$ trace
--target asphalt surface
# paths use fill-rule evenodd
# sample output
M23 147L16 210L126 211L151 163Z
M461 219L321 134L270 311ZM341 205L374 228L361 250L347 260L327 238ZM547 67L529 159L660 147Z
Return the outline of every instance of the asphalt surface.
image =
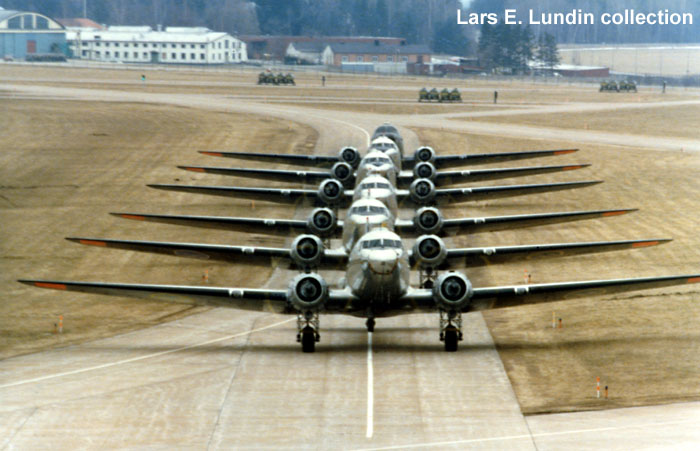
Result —
M343 317L321 317L321 340L314 355L302 354L295 340L295 318L218 309L165 324L75 346L1 360L0 366L0 449L148 448L439 449L553 449L572 448L609 449L692 448L700 439L700 402L597 412L523 417L481 313L465 315L465 340L457 354L445 354L437 336L438 315L416 315L378 321L376 334L366 333L363 320ZM264 104L212 95L150 94L69 88L8 85L1 87L17 94L97 100L153 102L280 117L308 124L320 132L317 149L335 149L350 143L362 148L372 130L387 119L399 125L446 126L447 118L395 117ZM628 135L557 130L557 137L574 141L630 144ZM544 133L547 128L497 125L499 134ZM487 133L491 124L449 121L449 128L468 131L477 126ZM413 133L401 128L411 150L417 144ZM268 283L280 286L277 279L287 274L276 270Z

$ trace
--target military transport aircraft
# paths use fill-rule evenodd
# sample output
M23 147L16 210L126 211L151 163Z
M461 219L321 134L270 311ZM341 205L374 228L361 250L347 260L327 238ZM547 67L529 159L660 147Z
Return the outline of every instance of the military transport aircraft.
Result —
M438 312L440 336L447 351L456 351L462 336L462 312L587 295L592 291L597 294L700 282L700 274L655 277L487 287L474 287L465 275L449 268L480 265L537 255L564 255L651 246L664 243L666 239L448 249L437 235L421 234L411 249L406 249L402 240L394 231L401 222L396 220L397 198L405 204L424 205L453 201L511 196L591 186L599 181L515 186L437 189L430 179L415 179L408 190L396 190L386 178L366 175L356 189L346 191L337 179L324 180L318 190L304 190L231 187L193 187L174 185L149 185L157 188L296 203L302 201L334 207L352 205L341 227L345 248L327 249L317 235L299 235L290 248L274 248L80 238L67 238L81 244L212 259L270 265L278 260L289 262L304 271L292 278L286 289L274 289L135 284L46 280L20 280L20 282L42 288L135 297L292 314L297 316L298 338L304 352L313 352L319 338L319 315L324 314L344 314L366 318L368 331L373 332L376 318L423 312ZM563 220L619 214L623 209L603 212L579 212L494 218L474 218L454 227L483 228ZM335 288L330 288L323 277L313 270L345 267L345 275ZM427 226L442 221L441 215L435 208L427 207L419 211ZM336 222L332 209L314 210L313 217L321 219L319 225ZM421 279L421 288L410 287L410 268L417 267L428 276ZM423 155L438 162L434 153L423 148ZM202 218L193 220L199 225L213 223ZM443 160L446 167L460 160ZM415 166L415 161L402 159L402 163ZM160 217L163 222L183 220ZM424 232L414 223L417 233Z
M458 272L442 272L431 288L414 288L410 286L410 257L398 235L384 228L368 231L358 242L347 259L348 263L343 285L338 288L330 288L323 277L316 273L301 273L293 278L286 289L133 284L47 280L18 280L23 283L42 288L176 301L297 315L298 337L304 352L313 352L319 338L319 317L321 313L350 315L367 319L368 330L373 331L376 318L423 312L439 312L440 336L444 342L446 351L455 351L462 336L462 313L483 309L547 301L586 295L642 289L700 282L700 274L654 277L486 287L474 287L466 276Z
M416 179L408 190L402 189L384 188L387 192L387 205L396 217L397 213L390 200L395 198L400 206L413 208L431 205L440 205L490 199L503 198L557 191L583 188L602 183L602 181L559 182L555 183L455 188L436 188L429 179ZM148 187L162 190L221 196L294 205L301 204L305 206L318 206L334 208L346 208L353 202L354 190L345 190L341 183L334 179L327 179L321 183L318 189L273 188L222 186L199 186L168 184L149 184ZM369 188L374 198L380 198L381 189Z
M437 169L444 168L451 168L469 165L486 164L562 155L577 152L579 149L567 149L539 150L495 153L446 155L438 156L432 148L427 146L422 146L417 149L412 157L403 157L401 167L403 169L412 169L417 163L426 162L433 164ZM344 147L339 152L339 156L325 156L312 154L308 155L247 152L215 151L198 151L205 155L230 158L241 160L286 164L317 168L329 168L337 163L342 162L349 164L353 169L357 167L361 159L359 151L353 147Z

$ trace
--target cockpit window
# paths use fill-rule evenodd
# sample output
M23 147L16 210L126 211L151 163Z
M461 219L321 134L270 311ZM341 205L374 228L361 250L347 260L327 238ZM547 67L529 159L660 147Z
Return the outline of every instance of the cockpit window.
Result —
M390 185L386 183L380 182L366 182L368 183L364 183L361 185L361 189L365 190L375 188L386 189L390 189Z
M389 160L384 158L376 157L371 157L373 158L369 158L365 159L365 163L373 165L378 166L389 163Z
M362 242L362 249L386 249L390 248L397 249L403 249L402 244L400 240L386 239L374 239L372 240L367 240Z
M358 207L354 207L350 209L350 214L357 215L364 215L368 216L377 215L384 215L388 216L386 209L379 206L362 206Z

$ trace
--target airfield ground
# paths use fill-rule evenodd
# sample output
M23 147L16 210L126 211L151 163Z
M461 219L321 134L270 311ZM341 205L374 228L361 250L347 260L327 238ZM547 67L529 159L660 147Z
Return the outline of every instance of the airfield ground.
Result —
M672 237L675 241L660 247L562 259L542 259L468 271L475 286L521 283L526 269L537 282L698 272L700 260L699 210L700 158L698 153L625 146L624 135L639 139L648 136L699 140L700 103L677 105L672 103L700 99L698 91L670 89L666 95L644 87L639 94L599 94L596 86L471 82L393 78L329 77L329 88L320 89L317 75L298 75L296 88L255 87L256 73L149 72L146 87L138 79L140 71L5 67L0 69L0 149L0 216L2 223L0 246L0 282L6 287L0 319L0 357L4 358L92 340L144 328L205 310L188 306L52 292L27 288L13 281L21 277L199 284L206 269L212 285L260 286L270 278L271 270L76 246L61 238L75 236L282 245L279 239L126 221L107 214L116 211L279 217L290 217L289 208L213 197L159 192L145 188L145 183L233 183L229 178L186 173L175 168L176 164L197 163L235 165L228 161L200 156L195 150L230 149L310 153L319 138L313 127L269 116L234 113L212 108L133 102L103 102L97 92L170 94L183 97L201 95L300 109L300 114L330 115L347 107L349 123L357 119L369 131L384 119L398 122L428 116L503 111L505 115L453 119L475 123L522 124L561 130L561 140L525 139L489 133L467 133L428 126L412 128L421 143L433 146L440 154L579 147L581 152L531 164L592 163L591 169L535 178L537 182L602 179L606 183L582 190L446 207L445 217L606 208L639 208L639 212L609 219L471 236L448 241L449 246ZM523 413L529 414L659 404L700 399L700 329L700 298L697 285L491 311L483 313ZM424 83L461 88L465 103L461 105L420 105L412 100ZM567 140L567 129L618 133L620 145L600 145ZM59 90L67 87L95 90L95 100L69 100ZM595 376L610 387L610 400L595 399ZM619 103L670 103L655 107L616 109ZM56 87L56 99L21 89ZM64 316L64 334L52 333L60 314ZM579 114L576 106L598 104L598 110ZM563 321L563 329L551 329L552 312ZM570 105L570 112L552 114L546 108ZM490 104L493 89L499 89L499 106ZM287 280L270 280L271 286L283 287ZM316 148L316 153L332 153L336 148ZM507 115L525 108L532 113ZM257 184L238 178L235 184ZM435 354L442 352L435 338Z

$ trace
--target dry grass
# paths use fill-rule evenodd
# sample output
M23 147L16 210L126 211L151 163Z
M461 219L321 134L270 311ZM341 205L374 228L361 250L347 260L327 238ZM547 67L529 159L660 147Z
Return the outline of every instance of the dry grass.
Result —
M526 413L595 409L700 399L700 353L698 323L700 316L699 292L696 284L690 286L489 311L484 314L522 409ZM585 162L594 164L590 169L558 175L531 177L529 181L601 179L605 184L581 190L479 203L471 208L446 210L445 216L510 214L604 208L640 208L638 212L620 217L476 235L452 240L448 245L487 245L671 237L675 241L659 247L559 259L537 260L470 270L469 275L476 286L522 283L525 269L531 274L533 283L606 278L697 273L700 266L700 238L696 231L700 220L697 193L700 189L700 156L692 154L587 146L578 153L546 160L546 163ZM440 150L467 147L469 151L486 151L570 147L572 143L514 139L420 130L421 141ZM595 379L597 375L610 387L611 398L607 402L595 399ZM563 319L563 329L551 330L552 310Z
M597 130L624 133L632 135L651 135L669 137L682 137L696 139L700 139L700 130L696 124L700 124L700 105L686 105L644 109L618 110L598 112L594 114L588 113L566 113L521 115L477 118L484 121L542 126L571 129Z
M173 241L203 241L213 243L245 243L252 239L248 235L212 230L203 235L195 229L122 220L107 214L112 211L159 212L178 214L225 214L246 216L250 214L250 203L212 197L160 192L145 187L146 183L188 182L194 180L218 183L213 178L176 169L175 164L210 163L213 159L195 153L199 149L248 149L271 148L284 152L313 148L316 136L313 130L293 123L246 116L153 105L3 99L4 112L0 116L0 145L4 150L0 156L0 214L2 225L0 245L0 283L6 287L0 317L0 357L32 352L54 346L80 342L140 328L196 311L187 306L118 298L96 303L97 298L79 294L60 294L19 285L15 280L22 277L155 283L200 284L206 268L212 284L263 284L271 271L193 260L84 247L62 240L67 236L86 236ZM55 336L53 330L60 314L64 316L64 334ZM256 243L283 244L268 237L254 237ZM260 215L276 215L263 206L257 206Z

